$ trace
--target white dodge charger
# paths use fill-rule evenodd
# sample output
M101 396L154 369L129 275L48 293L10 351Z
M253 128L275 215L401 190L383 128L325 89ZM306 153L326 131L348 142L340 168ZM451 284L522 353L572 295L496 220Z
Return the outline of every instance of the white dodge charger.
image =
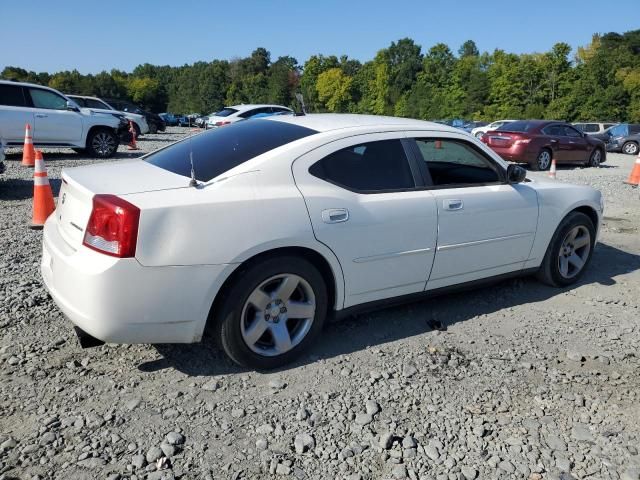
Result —
M374 116L321 114L302 116L279 116L249 121L199 134L132 161L73 168L63 172L58 207L45 224L42 263L43 280L58 306L75 325L83 346L102 343L198 343L207 327L232 360L249 368L266 369L280 366L307 350L328 317L341 317L364 308L439 293L493 279L535 273L545 283L564 287L577 281L591 258L603 212L601 193L589 187L528 180L522 167L506 163L482 143L455 128L422 121Z

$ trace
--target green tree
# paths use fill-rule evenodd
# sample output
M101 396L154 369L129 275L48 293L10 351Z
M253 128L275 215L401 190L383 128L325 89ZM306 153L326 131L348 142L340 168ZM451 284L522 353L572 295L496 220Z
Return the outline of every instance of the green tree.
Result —
M332 68L321 73L318 77L316 86L319 100L324 103L330 112L340 112L345 111L352 99L351 94L351 90L353 79L342 72L341 68Z

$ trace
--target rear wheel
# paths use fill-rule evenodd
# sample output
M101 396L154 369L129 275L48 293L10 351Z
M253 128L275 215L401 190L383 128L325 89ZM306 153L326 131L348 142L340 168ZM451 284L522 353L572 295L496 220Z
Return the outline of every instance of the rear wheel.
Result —
M477 132L475 135L476 138L481 139L482 135L483 137L483 132Z
M141 130L139 126L135 123L133 123L134 131L135 131L136 139L140 137L141 135Z
M636 155L638 153L639 147L635 142L625 142L622 147L622 151L626 154L632 155Z
M102 128L91 131L87 140L87 151L93 156L99 158L108 158L113 156L117 150L119 144L119 140L115 132L106 128Z
M272 369L289 363L305 351L321 331L327 312L327 290L322 276L312 264L302 258L285 256L266 260L251 266L238 277L225 294L223 303L216 314L217 335L224 351L233 361L244 367L261 370Z
M544 171L550 168L552 157L551 151L547 149L541 150L536 159L531 165L532 170Z
M600 166L601 161L602 157L602 151L598 148L596 148L592 153L588 162L588 166L596 168Z
M586 215L580 212L572 212L563 219L553 236L537 275L538 280L549 285L559 287L571 285L577 281L584 272L591 258L595 240L595 228L591 219Z
M155 134L159 131L158 130L157 124L156 124L152 122L152 123L149 124L149 133L151 134Z

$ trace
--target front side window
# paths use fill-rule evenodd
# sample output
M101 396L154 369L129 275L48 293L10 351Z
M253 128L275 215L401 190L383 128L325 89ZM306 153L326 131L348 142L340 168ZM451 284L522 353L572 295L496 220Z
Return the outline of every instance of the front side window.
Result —
M610 131L610 135L614 137L622 136L626 136L630 133L629 132L628 124L619 124L618 126L612 127Z
M582 137L582 135L575 129L571 127L567 126L565 126L564 129L564 134L569 137Z
M434 186L459 186L488 184L502 182L495 165L481 153L467 142L447 139L416 139L422 159L425 163L432 182Z
M0 84L0 105L21 107L26 106L26 102L24 97L23 88L19 86L13 85Z
M37 108L57 110L65 110L67 102L65 98L48 90L34 89L29 89L34 107Z
M110 110L109 106L98 100L92 99L86 99L86 105L88 108L105 109Z
M384 140L355 145L335 152L312 165L309 170L312 175L347 189L365 193L405 190L415 187L415 182L401 140Z

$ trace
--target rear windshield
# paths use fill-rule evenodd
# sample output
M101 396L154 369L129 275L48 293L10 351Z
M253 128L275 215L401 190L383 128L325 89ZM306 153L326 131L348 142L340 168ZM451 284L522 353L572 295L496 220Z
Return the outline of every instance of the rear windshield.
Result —
M258 120L249 122L241 122L195 135L164 149L147 156L145 160L154 165L177 174L190 177L191 169L189 155L192 150L195 175L198 180L206 182L239 165L257 156L281 146L316 133L315 130L284 122L265 120Z
M524 132L528 132L532 130L536 127L536 124L526 121L513 121L515 122L510 122L499 127L497 130L501 131Z
M214 115L220 117L226 117L234 113L238 112L238 110L231 108L224 108L224 109L220 111L213 114Z

